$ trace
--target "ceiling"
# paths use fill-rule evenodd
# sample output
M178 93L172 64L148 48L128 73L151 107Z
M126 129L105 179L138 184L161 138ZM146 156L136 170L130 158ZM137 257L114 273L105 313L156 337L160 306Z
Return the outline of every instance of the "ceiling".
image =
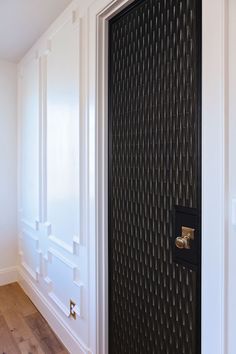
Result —
M20 60L23 56L31 47L38 38L46 31L49 26L57 17L71 2L71 0L0 0L0 59L2 59L16 62Z

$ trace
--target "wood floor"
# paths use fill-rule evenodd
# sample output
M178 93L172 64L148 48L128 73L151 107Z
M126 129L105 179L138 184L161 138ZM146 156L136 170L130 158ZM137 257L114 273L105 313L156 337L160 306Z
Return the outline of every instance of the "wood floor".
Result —
M38 311L17 283L16 283L5 286L0 286L0 354L50 354L68 354L68 352L53 332L45 320Z

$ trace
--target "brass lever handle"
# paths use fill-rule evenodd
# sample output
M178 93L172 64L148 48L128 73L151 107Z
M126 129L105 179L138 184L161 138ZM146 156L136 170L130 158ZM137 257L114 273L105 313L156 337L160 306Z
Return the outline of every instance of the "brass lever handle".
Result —
M181 236L176 238L175 240L175 244L177 248L182 249L190 249L191 247L190 241L193 240L194 240L194 231L196 230L188 227L182 226L182 229Z

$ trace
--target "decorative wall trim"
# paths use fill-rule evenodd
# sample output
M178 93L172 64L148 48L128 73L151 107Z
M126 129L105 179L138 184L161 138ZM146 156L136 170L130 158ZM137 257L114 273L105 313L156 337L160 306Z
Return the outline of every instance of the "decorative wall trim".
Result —
M64 250L71 254L75 255L76 253L77 245L80 245L80 241L79 236L74 236L73 239L73 245L71 246L67 243L55 236L51 234L49 237L49 240L53 243L60 247Z
M78 10L74 10L73 12L72 10L72 23L75 24L76 22L79 23L81 19L79 15L79 11Z
M56 293L50 292L48 294L51 299L64 314L67 317L69 317L70 313L69 309L68 311L68 306L65 306L55 294Z
M19 283L25 292L29 297L41 313L45 318L53 330L61 340L71 354L93 354L80 339L77 335L66 322L63 316L60 315L50 303L39 289L35 285L27 275L21 268L18 268L19 276Z
M22 218L21 221L22 225L23 225L28 228L34 231L38 231L39 227L39 221L37 220L34 221L36 222L32 222L26 219Z
M21 261L21 265L28 274L37 282L38 282L38 276L37 271L35 271L23 260ZM22 257L23 259L23 254L22 253Z
M77 273L79 272L78 268L76 264L72 262L57 251L55 249L51 248L49 248L48 251L48 260L51 264L52 260L52 257L56 257L58 259L68 267L70 268ZM78 277L78 274L74 280L75 281L77 281Z
M79 288L78 289L77 291L79 300L77 305L78 311L77 313L78 317L81 317L81 301L82 285L79 280L79 270L77 266L72 262L66 258L57 251L52 248L49 248L47 253L48 254L44 256L44 261L47 263L52 263L52 258L54 257L61 261L65 266L71 269L72 273L72 281L75 286ZM48 295L54 303L64 314L64 315L68 317L69 315L68 307L62 302L54 292L53 289L53 281L47 273L44 279L48 289Z
M33 231L30 227L30 230L22 229L22 231L19 235L19 239L20 245L19 253L21 264L22 266L29 275L37 282L39 281L39 276L42 275L42 252L39 248L39 240L37 236L33 233L31 232ZM30 240L34 241L35 245L34 251L36 254L38 258L38 266L34 269L28 264L27 263L24 257L24 254L22 245L24 241L24 237L28 237ZM39 226L37 222L37 231Z
M59 32L69 23L72 23L74 25L80 25L80 20L79 13L78 9L74 9L76 10L71 11L70 16L69 16L66 18L64 20L60 25L60 26L55 27L55 30L51 32L49 36L48 35L48 40L51 41L57 34ZM51 50L52 49L50 45L50 52Z
M24 235L25 236L27 237L36 243L36 246L38 250L38 244L39 240L37 236L33 233L32 232L31 230L27 230L24 228L23 227L21 232L23 236L21 238L22 240Z
M76 255L77 250L77 246L78 246L81 244L79 235L74 235L72 239L72 245L62 240L56 236L52 234L52 224L49 222L45 222L47 223L43 223L42 226L44 229L47 237L49 241L63 249L65 251L73 255Z
M0 270L0 286L1 286L16 282L18 281L18 268L16 267L8 267L10 268L5 268Z
M28 293L32 300L36 297L43 309L45 318L50 317L53 329L65 343L72 354L91 353L84 343L95 353L90 342L90 335L88 319L88 313L91 312L94 318L95 313L83 291L87 294L88 282L88 250L86 242L88 238L87 227L87 196L88 188L85 168L87 164L87 139L85 130L87 122L87 95L85 87L87 83L87 71L84 70L84 66L87 62L87 6L94 0L88 0L86 4L81 0L74 0L34 45L19 63L18 70L19 101L18 106L18 125L19 129L18 138L18 202L19 264L19 271L23 274L21 281L25 283L25 288L30 289ZM52 137L49 133L48 101L52 81L48 81L53 70L53 60L59 58L57 43L64 33L72 34L75 44L73 52L76 56L76 68L73 72L76 85L73 89L76 94L75 99L76 143L76 178L75 187L76 203L75 207L76 221L75 225L69 234L60 235L56 230L57 218L50 218L50 213L53 209L50 196L50 188L48 177L50 172L49 168L54 169L53 164L49 164L48 155ZM21 183L28 172L21 163L24 157L21 153L24 141L21 130L22 124L26 124L22 118L22 112L21 105L28 102L23 90L26 84L35 89L33 93L38 97L36 112L38 116L37 134L39 143L37 157L34 161L38 165L36 175L38 177L37 194L34 200L37 213L30 213L31 198L25 199L22 188L27 188ZM76 301L77 322L68 318L69 297ZM67 287L63 283L57 275L56 265L65 274ZM35 81L31 79L31 75L38 77L37 86ZM61 324L64 318L65 328ZM25 213L21 210L24 205ZM55 331L55 326L60 329ZM23 137L27 140L27 134ZM52 309L48 312L48 306ZM95 318L91 321L95 324ZM62 329L64 334L60 335ZM37 218L37 223L33 220Z
M45 225L48 239L53 243L68 253L75 255L77 250L77 245L80 244L81 220L80 201L77 203L79 219L79 229L75 231L76 235L71 235L72 240L69 242L62 241L58 236L53 234L53 224L47 219L49 206L47 196L48 187L47 182L48 177L47 156L47 146L48 142L47 131L47 122L48 118L47 113L47 92L48 84L47 80L48 68L48 61L51 53L53 53L53 40L64 28L67 24L72 24L78 40L77 47L78 75L77 79L78 84L76 88L78 92L78 103L77 101L79 119L81 119L81 102L80 93L81 89L80 76L81 72L80 57L82 52L81 39L82 18L80 16L78 8L77 7L71 11L64 19L51 33L47 35L45 43L45 48L43 52L44 58L41 69L42 80L41 85L41 97L40 101L41 111L41 127L40 131L41 153L41 196L40 194L41 202L41 218L42 225ZM78 157L78 180L76 184L76 189L80 196L80 160ZM80 144L78 144L78 154L80 157ZM79 137L82 130L79 127Z

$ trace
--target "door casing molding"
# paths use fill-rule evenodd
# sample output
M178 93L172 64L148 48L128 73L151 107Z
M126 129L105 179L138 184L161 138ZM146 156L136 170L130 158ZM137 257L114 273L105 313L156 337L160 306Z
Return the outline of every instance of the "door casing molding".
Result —
M202 0L202 354L227 354L226 332L226 273L227 203L227 122L227 43L228 39L227 26L227 17L228 11L227 0ZM90 317L91 333L90 342L93 352L99 354L108 354L108 224L108 194L107 190L108 182L108 162L107 158L108 148L108 94L108 20L133 1L129 0L97 0L89 7L88 29L88 114L88 154L89 158L88 171L90 252L90 281L96 285L90 289L91 308L95 310Z

